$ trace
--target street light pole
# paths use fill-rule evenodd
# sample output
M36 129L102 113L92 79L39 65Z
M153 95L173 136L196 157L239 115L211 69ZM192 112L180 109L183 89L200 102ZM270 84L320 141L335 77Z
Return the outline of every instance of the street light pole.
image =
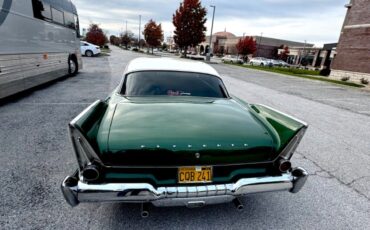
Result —
M141 26L141 15L139 15L139 31L138 42L139 50L140 48L140 40Z
M257 55L256 55L258 58L259 54L259 50L262 39L263 33L262 31L261 34L258 44L257 49Z
M213 14L212 19L211 30L209 42L209 47L208 52L206 57L206 61L210 61L210 59L212 48L212 37L213 29L214 19L216 7L215 5L211 5L209 6L213 8Z

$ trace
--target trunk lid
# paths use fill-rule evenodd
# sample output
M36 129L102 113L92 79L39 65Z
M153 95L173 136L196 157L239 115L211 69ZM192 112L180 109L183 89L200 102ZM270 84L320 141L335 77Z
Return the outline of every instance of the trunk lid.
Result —
M262 123L251 114L249 110L231 99L183 98L132 98L117 104L111 123L107 139L107 149L100 154L105 163L112 165L161 166L198 165L215 165L265 162L274 159L276 146L270 133Z

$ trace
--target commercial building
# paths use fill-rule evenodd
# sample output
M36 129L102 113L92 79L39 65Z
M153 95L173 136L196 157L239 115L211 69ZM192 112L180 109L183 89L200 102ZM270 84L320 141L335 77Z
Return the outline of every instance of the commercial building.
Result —
M346 5L347 9L347 14L345 18L340 37L337 48L337 54L333 61L332 68L331 77L339 79L345 77L349 77L351 81L359 81L363 78L370 80L370 11L369 0L351 0L349 4Z
M331 43L329 44L324 44L323 48L301 46L295 47L289 47L289 53L287 62L294 65L298 65L303 63L304 65L312 67L316 69L321 69L325 68L330 67L332 61L336 55L336 49L337 43ZM279 53L284 51L283 49L279 49Z
M301 42L292 41L273 38L261 36L251 36L256 42L257 50L253 56L257 56L269 58L276 58L278 55L279 49L285 46L292 47L300 47L311 48L315 45L312 44ZM215 53L237 55L236 45L243 36L238 36L226 31L221 32L217 32L212 35L212 48ZM207 36L205 41L198 46L198 52L202 53L207 51L209 46L209 36Z

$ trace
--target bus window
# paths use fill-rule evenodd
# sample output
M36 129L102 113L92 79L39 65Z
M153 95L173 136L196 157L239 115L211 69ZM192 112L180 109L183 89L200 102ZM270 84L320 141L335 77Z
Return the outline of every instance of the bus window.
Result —
M51 20L51 9L50 5L39 0L32 0L34 16L36 18L44 20Z
M56 23L64 25L64 17L63 12L56 9L52 7L51 10L52 8L52 18L53 22L57 22Z
M76 30L76 34L77 38L80 38L81 37L80 33L79 20L77 15L74 15L74 18Z
M74 29L75 31L76 27L74 16L73 14L68 12L64 12L65 25L69 28Z

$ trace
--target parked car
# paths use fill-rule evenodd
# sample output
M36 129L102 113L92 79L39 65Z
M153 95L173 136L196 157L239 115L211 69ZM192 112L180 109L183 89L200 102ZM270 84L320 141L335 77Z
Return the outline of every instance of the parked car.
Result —
M291 67L289 66L291 65L286 62L282 60L278 60L278 62L279 62L281 67Z
M120 85L103 101L97 100L70 122L69 127L71 139L78 165L76 172L64 180L61 186L64 197L71 206L75 206L82 202L123 202L138 203L142 205L142 217L148 216L147 204L151 203L157 206L176 206L199 207L206 205L233 201L238 209L244 208L238 197L252 193L282 191L298 192L305 183L308 173L301 167L292 167L290 160L308 127L306 123L267 106L258 104L250 104L229 94L219 74L210 66L202 62L165 58L138 58L130 62L126 68Z
M228 62L232 63L243 64L244 62L245 61L241 58L237 56L233 55L225 55L225 56L221 58L222 62Z
M86 56L89 57L95 56L100 54L101 52L100 47L91 43L89 43L85 41L81 41L80 44L81 54Z
M270 62L272 66L277 66L278 67L282 66L279 60L271 59L267 60Z
M267 66L272 65L271 61L265 58L261 57L254 57L256 58L252 58L249 63L253 66L253 65L262 66Z

